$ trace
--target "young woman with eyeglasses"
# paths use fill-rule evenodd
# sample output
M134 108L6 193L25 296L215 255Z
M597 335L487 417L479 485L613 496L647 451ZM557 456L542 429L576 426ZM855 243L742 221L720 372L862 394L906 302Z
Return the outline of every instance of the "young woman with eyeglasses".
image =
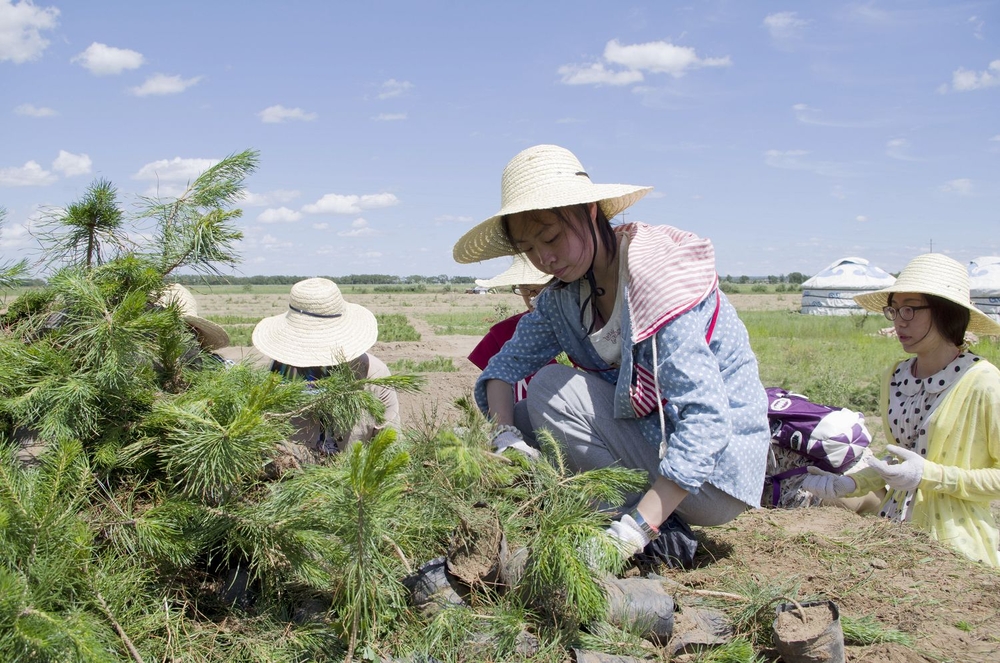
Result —
M973 559L1000 567L1000 534L991 511L991 500L1000 499L1000 370L967 349L966 330L983 335L1000 335L1000 325L971 305L967 270L962 265L942 254L925 254L910 261L891 288L854 297L865 310L882 312L892 323L903 350L915 356L897 363L884 376L880 401L886 438L893 442L886 450L899 461L869 460L869 466L847 477L818 472L804 480L802 487L822 498L852 497L873 492L884 494L879 511L882 516L913 524Z

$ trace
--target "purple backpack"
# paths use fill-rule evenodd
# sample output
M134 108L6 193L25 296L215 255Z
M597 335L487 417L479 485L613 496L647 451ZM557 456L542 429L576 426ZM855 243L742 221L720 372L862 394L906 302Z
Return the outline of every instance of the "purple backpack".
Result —
M863 414L844 408L840 408L814 403L804 396L774 387L766 388L768 399L768 415L772 443L802 455L805 465L767 477L772 484L774 503L779 503L780 480L807 473L807 465L813 465L825 471L841 473L851 465L871 442L871 435L865 426Z

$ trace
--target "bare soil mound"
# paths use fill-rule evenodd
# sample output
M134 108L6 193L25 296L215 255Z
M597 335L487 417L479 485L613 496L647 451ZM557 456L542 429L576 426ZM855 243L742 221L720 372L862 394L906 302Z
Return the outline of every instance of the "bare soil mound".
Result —
M835 506L787 510L759 510L747 513L726 526L698 530L704 544L692 571L666 570L670 578L688 588L749 595L755 587L779 587L798 599L827 598L837 603L842 619L872 617L883 627L900 631L912 637L912 646L885 643L866 646L847 646L847 658L853 662L888 663L953 661L970 662L1000 661L1000 573L967 559L908 526L899 526L875 516L861 516ZM705 601L705 596L678 588L676 599L679 606ZM730 599L725 606L730 611L740 603Z

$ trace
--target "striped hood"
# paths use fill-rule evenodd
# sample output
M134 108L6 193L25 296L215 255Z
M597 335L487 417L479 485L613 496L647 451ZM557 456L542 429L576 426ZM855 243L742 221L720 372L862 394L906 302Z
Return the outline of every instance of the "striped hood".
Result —
M650 337L660 328L704 300L719 285L715 267L714 250L710 240L670 226L655 226L639 223L617 226L616 232L628 234L629 308L634 334L633 342L638 343Z

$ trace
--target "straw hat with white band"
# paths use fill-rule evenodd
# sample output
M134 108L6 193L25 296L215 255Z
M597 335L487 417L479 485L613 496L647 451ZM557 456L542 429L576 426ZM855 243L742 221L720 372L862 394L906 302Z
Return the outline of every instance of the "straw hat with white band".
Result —
M355 359L365 353L377 340L378 328L375 316L366 308L345 301L337 285L328 279L310 278L294 284L290 291L289 310L285 313L263 319L255 327L252 334L252 343L261 353L281 363L300 368L335 365Z
M520 256L515 256L514 261L508 269L495 277L488 279L476 279L475 282L479 287L492 288L521 285L544 285L549 283L553 277L537 269L528 261Z
M504 216L528 211L548 209L586 203L597 202L609 220L645 196L653 188L620 184L594 184L576 157L564 148L552 145L539 145L527 149L516 155L504 169L501 181L501 209L493 216L482 222L463 235L454 246L453 256L457 263L470 263L518 253L509 243L504 234L501 220Z
M200 335L201 346L207 350L214 350L228 346L231 338L223 327L198 315L197 303L192 293L186 288L179 284L170 284L164 290L157 302L159 306L166 307L172 304L177 306L184 322L196 330Z
M969 280L969 275L965 267L951 258L942 254L929 253L917 256L906 265L892 286L878 291L858 295L853 298L864 309L874 312L882 312L883 307L888 305L889 293L915 293L937 296L967 308L970 312L970 322L967 330L980 335L1000 335L1000 324L991 319L971 303Z

